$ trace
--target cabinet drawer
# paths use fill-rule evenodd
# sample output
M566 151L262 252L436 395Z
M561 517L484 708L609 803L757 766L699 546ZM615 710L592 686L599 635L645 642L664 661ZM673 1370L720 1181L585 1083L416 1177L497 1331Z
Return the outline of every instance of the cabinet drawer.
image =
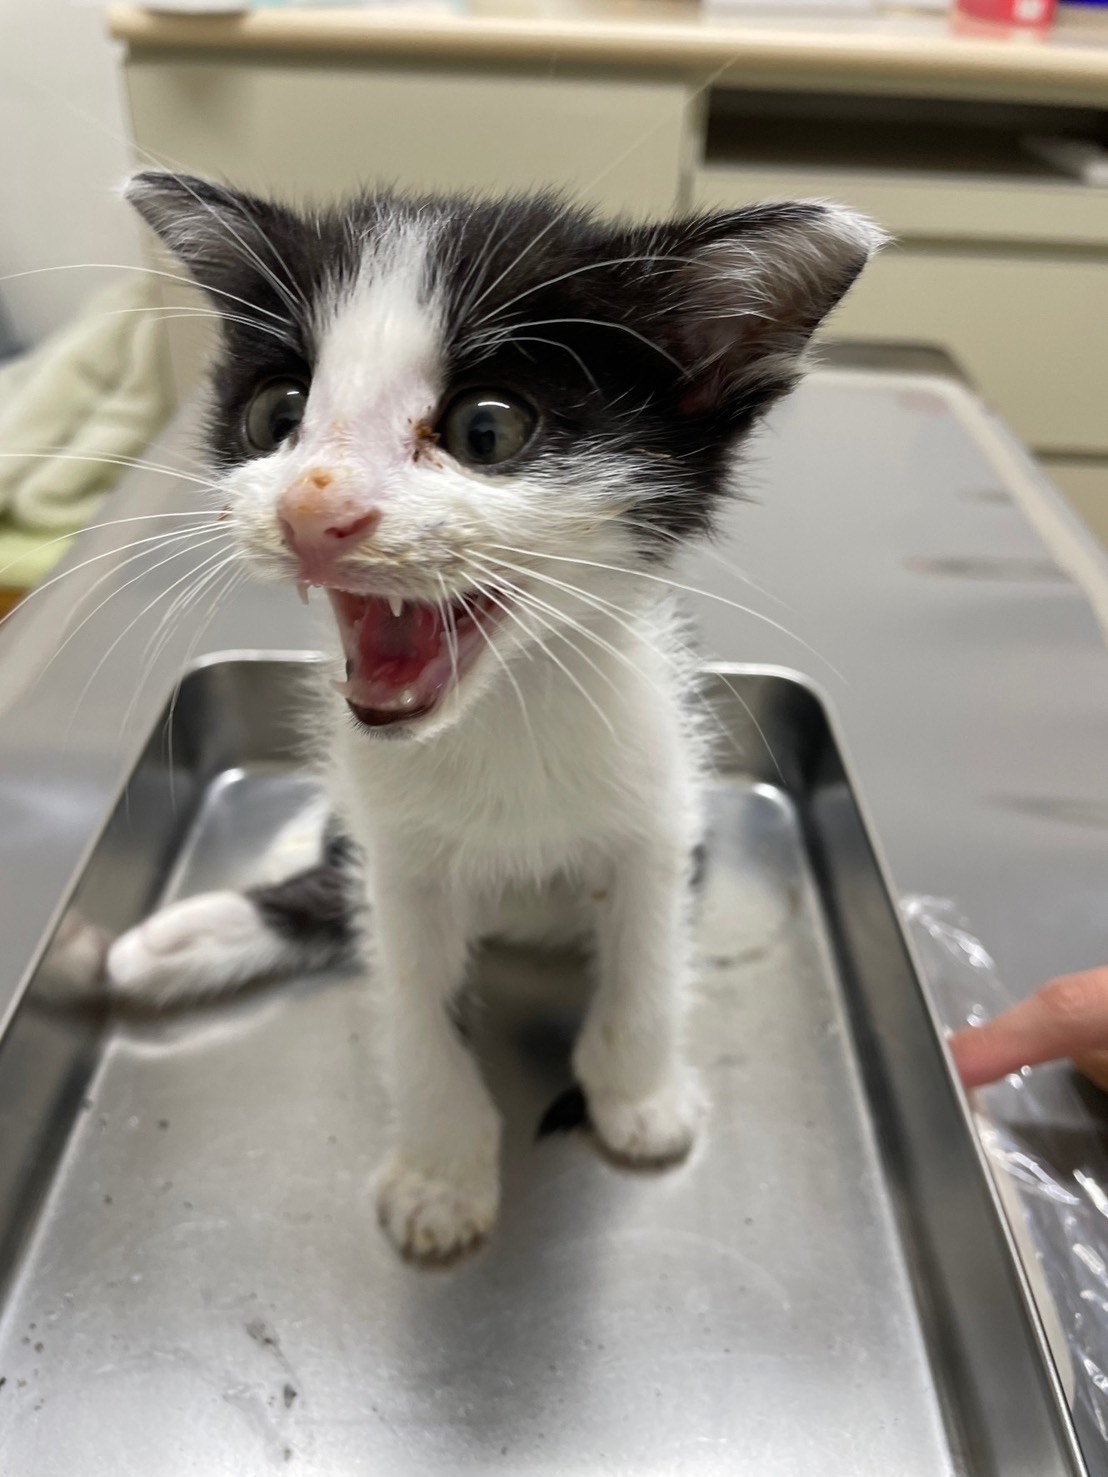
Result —
M846 201L876 219L896 238L908 242L930 241L948 244L951 240L1022 248L1078 247L1100 249L1108 256L1108 189L1090 186L1042 170L1014 178L996 174L932 170L832 167L790 162L776 165L706 163L695 174L693 193L697 204L715 205L771 198L828 198Z
M889 249L873 262L830 323L832 336L934 345L946 350L1028 444L1042 451L1108 453L1108 251L1064 252L956 242L935 245L914 239ZM872 197L849 190L849 180L818 172L701 170L695 177L694 198L702 209L798 194L837 198L880 217ZM943 227L953 233L955 220Z
M989 257L905 249L889 251L873 263L831 323L834 335L934 344L945 348L1027 443L1041 451L1108 452L1108 264L1095 261L1025 258L1017 255Z
M361 187L383 184L416 190L518 190L561 185L603 209L643 214L672 211L679 183L686 89L678 83L532 77L396 67L386 70L334 62L329 65L279 64L253 59L222 62L154 57L129 61L127 78L134 136L142 150L248 188L324 202Z

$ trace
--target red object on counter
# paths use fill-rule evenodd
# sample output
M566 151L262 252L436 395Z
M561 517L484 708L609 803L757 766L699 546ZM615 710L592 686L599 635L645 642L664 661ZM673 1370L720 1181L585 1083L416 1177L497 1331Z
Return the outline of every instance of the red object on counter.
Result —
M1050 25L1054 17L1057 0L955 0L955 14L993 25L1028 30L1042 30Z

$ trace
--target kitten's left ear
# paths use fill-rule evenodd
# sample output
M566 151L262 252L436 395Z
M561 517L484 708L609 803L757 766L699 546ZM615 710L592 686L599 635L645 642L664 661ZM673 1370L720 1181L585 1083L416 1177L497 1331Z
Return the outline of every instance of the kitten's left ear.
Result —
M764 205L680 221L663 228L661 250L673 261L667 284L667 306L660 330L668 347L685 369L688 387L681 406L693 413L768 400L792 386L802 369L802 355L813 333L887 238L873 222L843 207L813 201Z

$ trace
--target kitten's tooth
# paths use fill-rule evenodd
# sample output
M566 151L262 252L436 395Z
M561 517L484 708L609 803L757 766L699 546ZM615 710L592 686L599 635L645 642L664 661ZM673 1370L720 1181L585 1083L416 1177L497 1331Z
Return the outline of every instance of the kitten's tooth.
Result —
M309 605L309 585L303 581L298 581L296 585L297 592L300 600L305 605Z
M407 709L416 706L418 701L418 696L413 688L409 687L402 690L396 700L396 706Z
M404 602L403 598L396 595L389 595L388 600L389 606L391 613L394 618L398 618L402 615Z

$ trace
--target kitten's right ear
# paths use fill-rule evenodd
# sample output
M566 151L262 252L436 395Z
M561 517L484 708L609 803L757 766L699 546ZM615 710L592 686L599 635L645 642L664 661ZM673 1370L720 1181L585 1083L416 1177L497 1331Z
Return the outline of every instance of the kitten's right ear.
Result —
M268 279L272 286L279 263L271 238L281 209L231 188L196 177L160 171L142 171L129 178L122 193L171 253L188 270L199 286L217 298L230 292L241 296L250 285L250 279Z

